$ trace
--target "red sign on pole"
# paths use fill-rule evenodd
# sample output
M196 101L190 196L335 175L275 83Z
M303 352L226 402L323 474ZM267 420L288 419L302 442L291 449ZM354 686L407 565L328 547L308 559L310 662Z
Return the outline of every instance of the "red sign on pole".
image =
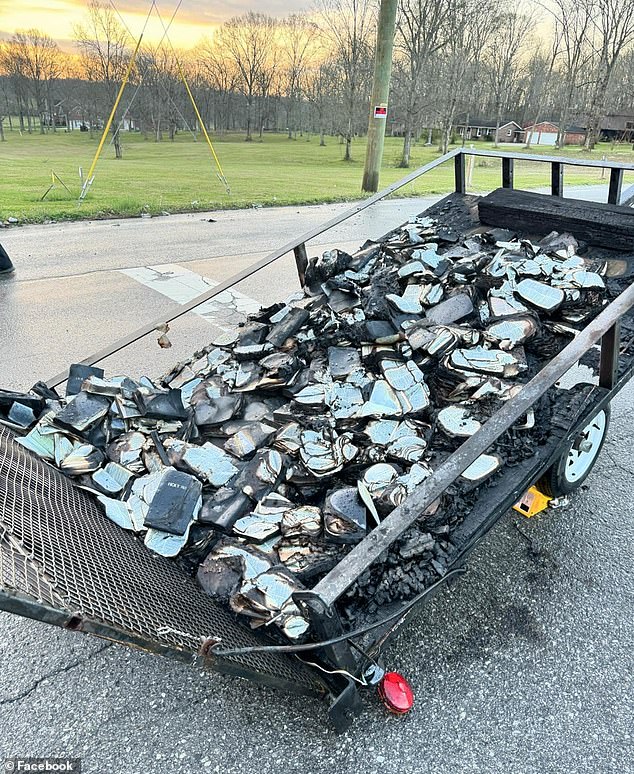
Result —
M387 114L387 104L382 104L374 107L374 118L386 118Z

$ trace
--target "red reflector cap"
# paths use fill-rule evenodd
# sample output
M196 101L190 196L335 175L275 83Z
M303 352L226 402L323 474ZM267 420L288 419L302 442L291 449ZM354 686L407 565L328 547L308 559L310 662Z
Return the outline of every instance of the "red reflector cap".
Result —
M404 714L410 711L413 705L414 699L414 695L412 689L409 684L402 675L396 672L386 672L379 684L378 690L381 698L386 707L391 711L398 714Z

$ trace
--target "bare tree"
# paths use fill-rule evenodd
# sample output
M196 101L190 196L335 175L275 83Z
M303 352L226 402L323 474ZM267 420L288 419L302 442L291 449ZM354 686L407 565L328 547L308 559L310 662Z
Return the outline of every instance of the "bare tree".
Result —
M533 20L530 16L522 15L513 11L501 14L499 28L495 37L490 40L486 53L487 69L495 107L496 121L496 128L494 140L495 147L498 147L499 131L503 110L506 106L517 71L519 56L523 46L528 42L527 38L534 24Z
M360 116L360 103L369 90L371 51L375 23L374 4L369 0L318 0L320 24L325 35L332 59L332 65L337 72L343 112L339 126L339 133L345 143L345 161L352 160L351 146L357 120Z
M9 83L5 62L5 56L6 46L0 42L0 87L2 90L4 98L4 104L0 108L0 141L4 142L6 139L4 129L4 124L5 116L7 116L9 120L9 124L11 129L11 109L9 99L9 91L8 87Z
M111 6L100 0L89 0L87 22L76 26L74 31L75 39L79 48L85 77L90 81L100 84L104 89L103 118L108 116L125 73L129 60L129 54L126 44L126 31L116 17ZM123 158L117 114L112 123L113 142L117 159Z
M281 22L281 62L283 70L283 85L286 102L286 114L288 138L292 139L299 127L301 131L301 103L304 92L307 73L309 67L317 52L319 43L319 30L316 24L300 14L292 14Z
M560 48L562 40L562 32L560 27L556 24L551 42L551 48L545 58L540 49L538 49L532 60L535 66L533 70L535 74L535 80L539 79L539 83L537 87L535 96L536 100L536 109L532 124L534 126L540 122L546 99L547 99L553 75L558 58L560 54ZM534 133L530 131L526 133L525 148L530 149Z
M238 79L237 70L221 45L222 39L219 35L212 40L208 39L203 41L197 59L200 70L200 75L214 94L214 127L216 131L224 131L229 129L231 109L233 100L233 95L237 88Z
M314 110L316 119L316 125L320 138L320 146L325 146L326 120L327 115L332 115L332 109L335 75L329 64L323 62L309 69L305 83L304 92L307 100Z
M247 106L246 133L246 140L251 142L254 117L254 107L257 98L262 89L262 84L267 82L271 69L271 52L277 25L273 18L259 13L250 12L242 16L234 17L225 23L218 34L220 38L219 43L226 51L238 74L238 88L245 97Z
M591 16L595 34L592 44L597 59L588 106L588 126L584 148L591 150L600 138L601 123L606 111L606 99L615 68L626 47L634 40L634 0L580 0L581 4L590 3L594 12Z
M48 35L35 29L18 31L3 48L1 55L3 68L12 82L20 116L20 127L24 129L24 112L28 117L28 127L31 132L31 125L29 103L29 92L33 97L33 102L40 121L40 131L43 135L47 125L51 126L55 130L53 95L53 88L62 71L62 54L56 42ZM46 119L47 107L49 120Z
M154 138L157 142L163 140L163 129L167 128L170 140L174 141L179 122L179 117L182 113L182 97L185 91L180 76L176 54L166 47L145 47L137 56L137 67L140 73L140 79L144 87L142 93L144 98L135 102L141 109L142 114L151 126Z
M7 53L12 62L11 70L19 75L22 80L31 91L40 121L40 132L44 134L47 124L55 130L54 110L52 94L53 85L60 76L62 67L61 53L58 46L50 36L35 29L30 29L26 31L18 31L13 35ZM47 106L49 120L46 119Z
M395 44L396 54L398 61L394 77L396 89L401 95L401 104L403 112L404 140L400 167L407 168L410 163L411 146L415 125L421 112L429 102L429 94L425 87L429 76L433 55L445 46L454 31L448 23L450 16L451 0L402 0L399 7Z
M486 87L483 76L487 46L498 32L501 18L494 0L490 0L480 6L478 11L468 23L467 28L467 34L465 38L466 50L470 56L464 75L464 88L459 90L462 94L462 103L466 112L465 121L468 126L473 106L479 107L478 102L488 101L488 95L485 95ZM462 143L464 148L466 141L466 134L463 134Z
M136 62L142 81L142 90L136 101L136 106L142 117L142 130L145 137L148 131L150 129L156 143L162 139L162 129L163 101L160 91L157 57L159 52L151 46L145 46L138 51Z
M27 130L30 134L32 130L30 117L27 78L25 70L25 64L22 57L20 47L8 40L0 49L0 63L4 72L10 81L15 98L21 132L25 131L25 117L27 120Z
M609 90L608 98L608 104L612 105L614 112L629 112L633 103L634 105L634 49L630 48L627 52L622 55L615 70Z
M591 3L574 0L549 0L543 6L553 18L554 37L559 39L559 51L556 71L559 87L557 91L558 134L557 145L561 148L565 146L566 131L584 74L591 65L592 53L588 43L593 27L592 19L594 11Z
M256 89L258 113L258 129L259 139L262 140L264 128L271 118L273 108L272 97L279 103L281 81L279 74L278 61L279 51L274 39L269 46L268 59L266 66L261 68L256 81Z
M466 108L467 120L475 86L482 92L483 74L482 58L487 47L497 32L500 18L498 14L495 0L485 0L474 6L466 0L452 0L449 9L448 23L452 32L445 47L439 51L436 61L438 76L435 87L436 114L438 115L441 131L439 148L443 154L447 152L458 109L462 107Z

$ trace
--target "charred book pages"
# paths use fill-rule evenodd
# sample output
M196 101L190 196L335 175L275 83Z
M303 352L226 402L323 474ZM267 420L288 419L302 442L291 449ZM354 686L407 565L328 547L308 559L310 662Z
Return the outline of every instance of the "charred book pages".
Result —
M96 494L106 517L143 540L150 551L172 558L208 592L253 626L295 641L308 636L308 625L293 602L293 592L311 587L395 508L557 352L607 303L604 268L581 256L574 237L552 233L536 245L500 229L463 237L430 218L420 217L379 243L369 242L353 256L335 249L309 263L304 291L249 318L231 345L210 345L160 379L105 376L103 369L72 365L65 398L38 383L28 395L0 391L0 416L22 434L18 442ZM447 572L453 533L481 491L506 469L532 454L549 427L549 400L544 400L463 473L462 477L355 584L339 604L343 617L352 622L390 602L412 597Z

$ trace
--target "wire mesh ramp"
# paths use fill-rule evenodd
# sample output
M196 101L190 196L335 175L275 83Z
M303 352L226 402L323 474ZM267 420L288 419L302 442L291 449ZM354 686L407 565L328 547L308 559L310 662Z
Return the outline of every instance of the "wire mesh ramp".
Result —
M138 539L110 522L87 493L76 488L66 477L19 446L10 430L0 426L0 608L72 629L80 630L190 662L200 658L207 667L224 673L237 675L306 695L323 695L327 689L317 676L291 656L264 653L217 660L204 646L219 639L230 648L267 644L260 636L235 621L232 615L200 590L195 582L164 558L149 553Z

